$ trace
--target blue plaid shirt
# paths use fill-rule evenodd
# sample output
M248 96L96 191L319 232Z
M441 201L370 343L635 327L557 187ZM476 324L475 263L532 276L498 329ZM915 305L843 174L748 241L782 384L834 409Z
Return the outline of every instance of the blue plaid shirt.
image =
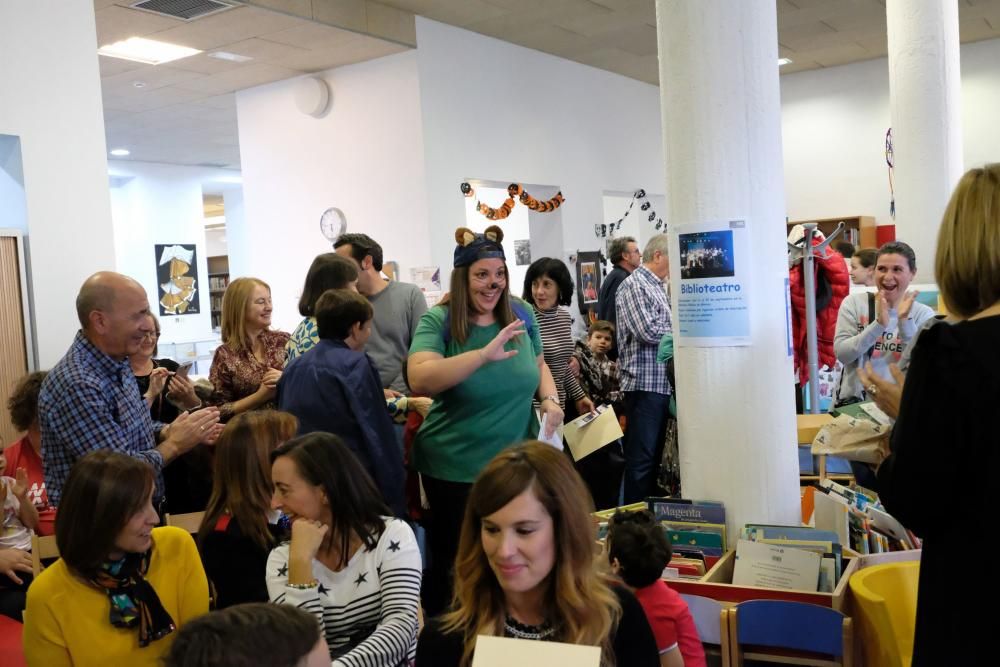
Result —
M672 332L670 305L662 281L643 265L638 268L623 281L616 294L617 325L617 343L619 350L619 368L622 391L645 391L669 395L671 391L666 375L666 364L657 362L656 357L660 341L665 334Z
M87 453L101 449L111 449L148 462L152 465L156 475L155 499L163 495L162 456L156 449L156 434L164 425L152 421L149 409L142 397L128 361L117 361L95 347L82 333L78 332L68 352L49 373L41 385L38 402L46 489L51 506L58 505L65 480L73 464Z

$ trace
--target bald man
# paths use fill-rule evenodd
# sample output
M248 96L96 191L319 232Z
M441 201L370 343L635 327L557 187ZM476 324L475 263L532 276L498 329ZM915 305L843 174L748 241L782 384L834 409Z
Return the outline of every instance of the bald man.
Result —
M199 441L217 436L218 410L213 408L182 414L169 426L152 421L149 410L140 393L127 358L138 350L145 335L152 332L147 296L141 285L130 278L113 272L101 272L88 277L75 300L81 328L67 353L52 369L41 386L38 405L46 488L50 504L57 506L69 470L77 460L93 450L111 449L148 462L156 473L155 501L159 504L163 496L162 468L179 455L192 449Z

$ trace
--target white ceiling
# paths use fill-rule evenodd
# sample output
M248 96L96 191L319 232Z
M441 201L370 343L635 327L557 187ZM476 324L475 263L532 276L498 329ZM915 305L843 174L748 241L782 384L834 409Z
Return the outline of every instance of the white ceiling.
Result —
M234 91L400 52L407 46L299 18L254 7L240 7L188 22L123 7L125 0L95 0L98 45L104 45L136 35L202 49L205 53L156 66L103 56L99 56L108 150L122 146L131 151L130 160L192 165L207 164L240 168ZM224 51L254 58L246 64L217 60L206 53Z
M656 85L658 76L654 0L349 0L243 0L243 6L187 23L128 8L133 0L94 0L100 46L132 36L145 36L210 51L222 50L254 58L243 64L220 61L201 54L156 67L100 56L108 148L128 147L134 160L183 164L215 164L239 168L234 91L399 52L415 45L414 13ZM777 0L779 54L794 61L780 70L784 73L834 66L886 55L885 0ZM967 42L1000 37L1000 0L941 0L959 2L961 41Z

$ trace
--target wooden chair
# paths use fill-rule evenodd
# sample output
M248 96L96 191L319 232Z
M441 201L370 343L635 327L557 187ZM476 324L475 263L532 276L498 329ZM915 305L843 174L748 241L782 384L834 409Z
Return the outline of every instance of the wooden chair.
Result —
M702 643L705 644L706 655L716 655L720 657L722 667L729 667L731 653L727 611L719 601L707 597L687 594L680 594L687 604Z
M772 600L750 600L728 610L730 639L733 667L742 667L744 659L759 660L787 664L808 665L814 667L853 667L853 641L851 619L834 609L806 603Z
M205 511L182 514L165 514L165 525L179 527L193 534L197 533L201 525Z
M44 536L40 537L34 533L32 536L32 573L33 577L37 577L40 573L42 569L42 559L46 560L60 558L55 536Z

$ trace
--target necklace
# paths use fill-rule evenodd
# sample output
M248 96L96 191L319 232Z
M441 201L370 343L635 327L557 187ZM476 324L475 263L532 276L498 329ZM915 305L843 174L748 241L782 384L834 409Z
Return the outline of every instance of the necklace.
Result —
M509 615L506 615L504 624L505 636L519 639L536 640L546 640L551 638L555 634L556 630L548 620L537 626L523 624L517 621Z

